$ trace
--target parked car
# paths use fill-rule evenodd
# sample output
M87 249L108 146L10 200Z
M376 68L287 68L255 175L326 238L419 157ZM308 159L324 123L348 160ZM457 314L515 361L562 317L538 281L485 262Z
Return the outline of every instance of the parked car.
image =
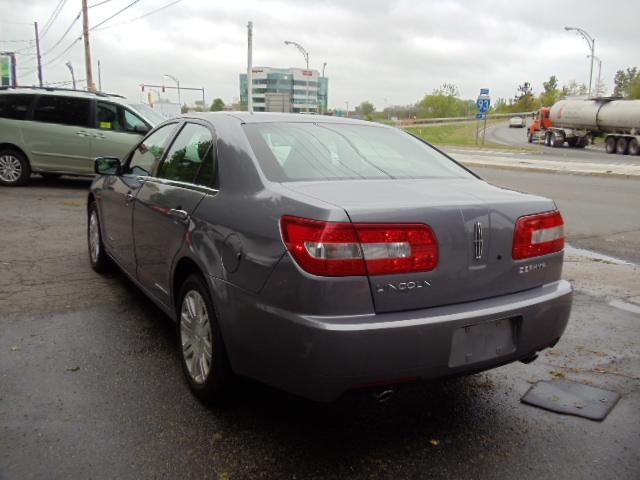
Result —
M510 118L509 123L509 128L522 128L526 127L526 121L525 117L519 116L514 116Z
M26 185L32 172L52 177L64 174L83 175L94 175L94 157L109 155L122 157L141 140L142 136L163 119L152 118L125 102L122 97L96 92L65 90L49 88L42 89L10 88L0 88L0 185Z
M156 126L125 158L96 158L96 175L88 196L88 249L92 268L102 273L112 261L176 323L181 362L191 389L200 398L212 400L226 392L232 374L243 375L314 400L329 401L350 390L477 372L518 360L532 361L539 351L555 345L565 329L571 309L572 287L561 278L564 245L563 220L553 200L494 187L417 137L391 127L342 118L291 114L221 112L185 115Z

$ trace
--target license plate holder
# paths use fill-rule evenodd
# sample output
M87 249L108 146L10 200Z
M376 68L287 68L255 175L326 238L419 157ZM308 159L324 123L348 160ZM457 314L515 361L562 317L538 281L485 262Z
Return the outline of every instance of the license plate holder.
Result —
M506 318L466 326L456 329L453 333L449 361L449 367L453 368L465 365L470 365L511 354L516 350L515 326L516 318Z

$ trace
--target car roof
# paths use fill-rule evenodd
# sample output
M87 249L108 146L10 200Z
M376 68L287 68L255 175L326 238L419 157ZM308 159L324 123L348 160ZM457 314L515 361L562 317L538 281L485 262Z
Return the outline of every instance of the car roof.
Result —
M50 87L0 87L0 94L29 94L50 95L74 97L87 98L98 98L113 101L119 103L127 103L125 97L115 94L111 94L103 92L94 92L82 90L78 90Z
M222 117L226 117L230 119L235 119L241 123L245 124L268 123L321 123L348 124L385 127L390 128L382 124L345 117L343 117L309 114L269 112L224 111L219 112L193 112L182 115L176 118L194 118L213 121Z

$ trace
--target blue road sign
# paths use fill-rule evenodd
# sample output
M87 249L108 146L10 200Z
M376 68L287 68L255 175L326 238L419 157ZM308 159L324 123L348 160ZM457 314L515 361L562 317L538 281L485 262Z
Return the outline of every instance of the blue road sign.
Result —
M489 95L489 89L487 88L481 88L480 91L480 95Z
M476 119L484 119L486 114L484 113L477 113L476 115Z
M490 106L490 100L489 98L485 98L479 97L476 104L478 109L481 113L485 113L489 110Z

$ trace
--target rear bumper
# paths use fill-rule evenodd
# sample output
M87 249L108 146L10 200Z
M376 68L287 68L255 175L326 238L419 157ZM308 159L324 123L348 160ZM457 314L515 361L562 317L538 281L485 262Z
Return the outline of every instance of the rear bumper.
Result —
M556 343L566 328L571 309L573 287L566 281L558 281L531 290L484 300L427 309L393 313L341 316L313 316L296 314L258 303L255 298L242 298L245 294L227 285L230 303L233 307L233 321L223 321L222 329L233 369L237 373L251 377L290 392L318 401L332 401L349 389L363 385L411 377L431 379L480 371L527 357ZM469 360L465 365L452 359L452 343L455 332L464 327L501 319L514 319L513 349L480 361ZM231 318L223 313L222 320Z

